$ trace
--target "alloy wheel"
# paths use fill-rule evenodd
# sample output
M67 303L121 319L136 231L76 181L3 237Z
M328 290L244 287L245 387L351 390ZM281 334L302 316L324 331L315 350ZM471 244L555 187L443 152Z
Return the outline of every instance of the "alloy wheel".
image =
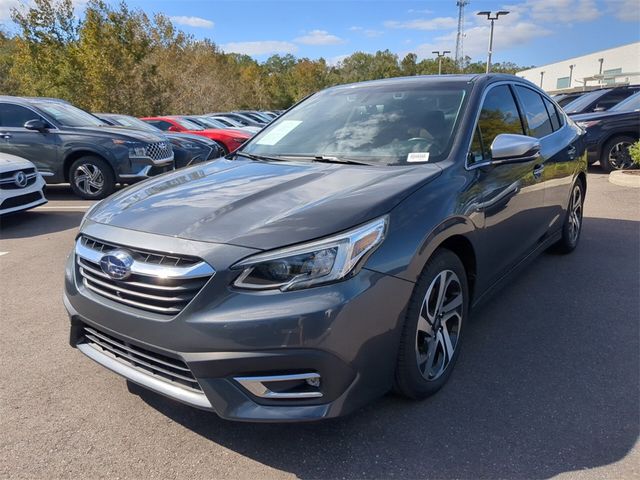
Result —
M84 193L88 195L95 195L102 191L104 187L104 177L99 167L89 163L84 163L77 167L74 173L74 182L78 189L79 189Z
M571 199L568 215L569 227L569 235L572 243L576 242L580 233L582 218L583 205L582 196L582 190L580 185L576 184L573 189Z
M431 283L424 298L420 312L416 335L416 356L419 371L426 380L433 381L437 379L444 373L451 361L458 344L461 328L464 303L462 286L456 273L450 270L444 270L437 275Z
M629 150L631 143L626 141L621 141L613 145L613 146L609 152L608 159L610 166L616 169L623 169L630 168L632 164L631 156Z

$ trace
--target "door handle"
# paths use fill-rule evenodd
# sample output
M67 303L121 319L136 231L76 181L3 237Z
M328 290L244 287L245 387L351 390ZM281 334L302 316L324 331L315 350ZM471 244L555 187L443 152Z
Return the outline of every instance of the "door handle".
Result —
M567 152L569 158L573 160L575 158L577 151L576 147L572 145L573 146L568 147Z
M2 132L0 132L0 138L7 139L13 138L12 137L12 135L8 133Z
M542 174L544 170L544 164L538 164L534 166L533 173L534 177L539 178Z

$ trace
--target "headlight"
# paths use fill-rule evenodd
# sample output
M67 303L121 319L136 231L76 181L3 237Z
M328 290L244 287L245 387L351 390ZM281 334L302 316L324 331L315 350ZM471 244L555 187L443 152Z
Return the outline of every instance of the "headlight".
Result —
M129 158L143 157L147 157L146 149L145 145L141 143L132 141L128 141L119 139L112 139L113 143L118 145L122 145L127 147L129 151Z
M234 265L232 269L244 269L233 285L239 288L259 290L278 289L283 291L307 288L316 285L341 280L350 275L382 242L386 232L388 219L386 216L349 231L321 240L256 255Z
M231 139L236 143L240 143L240 144L244 143L247 139L246 138L242 138L236 137Z
M594 120L590 121L576 122L577 125L584 129L586 129L592 126L596 125L600 123L600 120Z
M182 145L182 147L190 150L197 150L201 148L198 144L190 142L184 142Z

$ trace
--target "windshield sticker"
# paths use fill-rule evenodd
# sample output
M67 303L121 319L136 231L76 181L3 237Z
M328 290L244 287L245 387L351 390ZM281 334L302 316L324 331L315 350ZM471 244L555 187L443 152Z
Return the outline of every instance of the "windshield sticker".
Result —
M256 144L261 145L265 145L272 146L276 144L283 138L302 123L302 121L287 120L283 120L277 125L271 129L256 142Z
M407 162L412 163L424 162L428 162L429 158L429 152L412 152L408 154L407 158Z

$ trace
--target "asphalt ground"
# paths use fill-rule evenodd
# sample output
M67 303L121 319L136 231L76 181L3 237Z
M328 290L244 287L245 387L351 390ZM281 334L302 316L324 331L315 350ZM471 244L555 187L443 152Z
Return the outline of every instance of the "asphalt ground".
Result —
M126 381L89 360L68 345L68 321L62 302L63 266L82 215L89 203L74 198L64 186L48 189L49 205L2 221L0 247L0 477L5 478L381 478L573 478L640 478L639 418L640 340L640 190L611 185L603 174L590 173L583 231L580 247L570 256L543 254L472 317L458 364L450 381L439 394L423 402L411 402L390 394L345 418L311 424L270 425L233 423L132 386L130 394Z

